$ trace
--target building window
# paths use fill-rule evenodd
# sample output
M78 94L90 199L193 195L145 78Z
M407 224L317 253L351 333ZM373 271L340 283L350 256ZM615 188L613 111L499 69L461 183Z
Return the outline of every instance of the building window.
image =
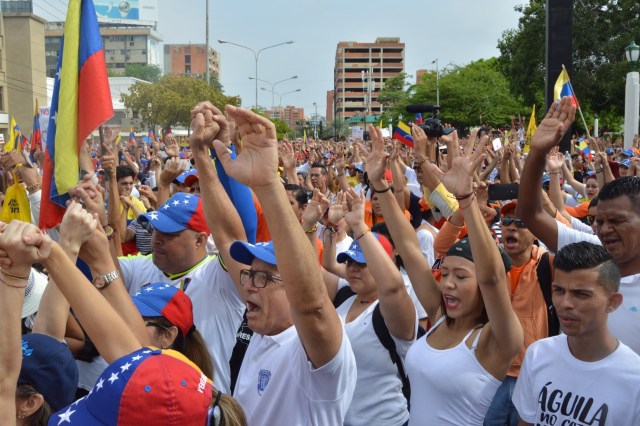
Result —
M125 68L125 64L123 63L116 63L115 66L115 68L123 69Z
M185 74L190 75L191 73L191 65L185 65Z
M185 64L190 64L191 62L191 55L185 55Z
M0 86L0 111L4 111L4 88Z

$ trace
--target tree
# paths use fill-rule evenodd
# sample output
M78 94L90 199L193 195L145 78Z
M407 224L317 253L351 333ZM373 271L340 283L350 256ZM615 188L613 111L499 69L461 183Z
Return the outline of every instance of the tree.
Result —
M452 66L442 71L439 80L440 99L441 103L440 119L457 127L477 125L483 123L494 125L502 125L509 122L511 115L519 113L526 114L530 109L523 106L519 98L511 95L507 79L499 71L496 57L485 60L481 59L464 66ZM436 82L436 75L426 74L421 81L415 87L415 92L409 99L410 103L435 104Z
M574 2L573 17L573 67L570 77L582 109L601 116L610 116L612 112L622 116L624 110L624 97L625 75L628 69L624 56L624 49L632 39L640 34L640 3L635 0L581 0ZM503 33L498 45L501 53L499 60L500 70L509 79L512 92L522 97L527 106L535 101L540 106L544 97L545 61L545 32L546 12L544 0L530 0L528 5L515 7L522 15L517 28ZM555 80L548 83L554 84Z
M124 72L124 76L137 78L148 82L155 83L159 81L161 77L161 69L157 65L139 64L131 64L126 66Z
M222 110L226 104L240 105L241 101L239 97L230 97L208 85L202 80L187 76L178 76L168 75L161 78L158 83L152 84L144 82L138 82L131 86L129 94L123 94L122 99L126 108L130 109L134 115L140 118L144 127L154 128L158 126L164 129L176 126L189 127L191 122L191 109L200 102L209 101Z
M385 82L383 87L380 91L377 99L383 106L383 115L382 113L383 122L387 122L389 118L395 118L400 115L406 115L405 106L410 103L409 99L414 87L406 84L407 74L404 72L397 76L388 78Z
M276 131L278 140L282 140L291 130L291 129L288 124L284 121L280 119L274 118L270 118L270 119L274 124L276 128Z
M337 118L334 120L326 123L323 130L321 134L321 138L326 140L327 139L333 138L336 140L346 139L351 134L351 130L347 121L341 118Z

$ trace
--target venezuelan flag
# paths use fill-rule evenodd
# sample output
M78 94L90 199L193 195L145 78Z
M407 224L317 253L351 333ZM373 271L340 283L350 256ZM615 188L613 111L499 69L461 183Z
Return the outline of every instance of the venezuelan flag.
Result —
M585 142L584 138L580 138L579 141L578 149L581 151L584 156L588 156L590 160L593 160L593 156L592 156L590 148L586 141Z
M416 113L414 123L417 124L423 124L423 118L422 113Z
M77 184L79 176L79 152L84 141L93 130L110 118L113 114L113 110L101 38L94 5L92 0L69 0L63 40L60 52L50 111L51 115L46 144L43 185L43 195L41 201L40 227L47 229L59 224L64 213L65 201L69 198L68 190Z
M132 128L129 135L129 139L128 141L129 145L135 145L135 134Z
M36 98L36 103L35 108L33 126L33 131L31 136L30 147L30 152L34 153L37 149L41 151L42 149L42 138L40 125L39 120L40 120L38 100Z
M571 96L573 105L579 106L577 99L572 87L569 76L565 68L561 72L556 81L554 88L554 99L559 102L562 97L567 96Z
M5 152L10 152L16 150L19 145L20 147L21 137L21 132L20 128L17 124L13 116L10 119L10 133L8 141L6 141L3 147Z
M151 142L151 143L156 142L158 142L156 138L154 130L150 129L148 133L148 136Z
M402 143L412 148L414 144L411 134L411 130L409 126L405 123L399 120L397 127L394 128L393 137Z

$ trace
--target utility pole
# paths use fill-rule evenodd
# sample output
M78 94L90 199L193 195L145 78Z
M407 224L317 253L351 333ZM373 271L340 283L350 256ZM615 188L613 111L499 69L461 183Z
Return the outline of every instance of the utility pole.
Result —
M209 86L211 81L210 79L211 75L210 74L210 67L209 63L210 59L209 44L209 0L205 0L206 6L206 48L206 82Z

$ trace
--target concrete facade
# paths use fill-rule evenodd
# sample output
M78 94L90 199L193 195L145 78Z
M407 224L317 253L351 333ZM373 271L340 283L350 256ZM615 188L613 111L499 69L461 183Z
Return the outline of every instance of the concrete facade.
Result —
M405 44L397 37L378 37L374 43L344 42L339 42L336 51L334 73L334 103L335 117L346 119L359 114L364 115L377 115L381 114L383 107L377 100L377 96L388 78L397 76L404 71L404 60Z
M99 22L107 69L113 74L123 74L126 66L134 64L147 65L155 65L162 68L160 49L162 37L153 26L145 26ZM56 70L57 60L64 29L64 22L48 22L45 30L46 62L47 76L54 77Z
M30 13L3 13L4 38L3 67L6 72L6 111L14 117L22 132L27 138L31 134L36 100L43 106L47 104L47 84L45 70L45 51L44 36L45 20Z
M181 75L195 75L202 76L206 74L206 46L203 44L164 44L164 74ZM209 69L212 76L215 76L218 81L220 81L220 62L219 53L214 49L209 46Z

